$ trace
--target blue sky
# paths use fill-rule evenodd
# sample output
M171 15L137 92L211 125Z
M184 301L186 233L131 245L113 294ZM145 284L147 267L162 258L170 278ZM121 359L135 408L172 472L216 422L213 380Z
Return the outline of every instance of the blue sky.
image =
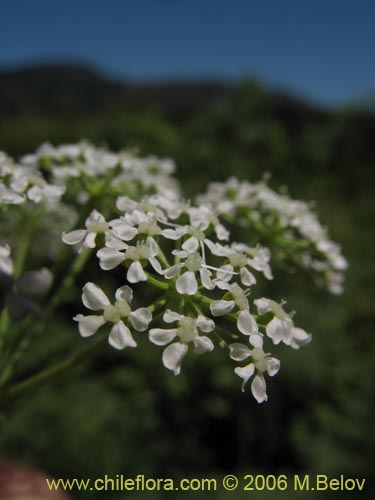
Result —
M338 104L375 94L375 1L327 0L257 0L93 0L0 0L0 66L21 65L44 61L69 61L88 62L113 75L131 79L202 78L217 78L236 79L245 76L256 76L270 85L288 89L315 101L327 104Z

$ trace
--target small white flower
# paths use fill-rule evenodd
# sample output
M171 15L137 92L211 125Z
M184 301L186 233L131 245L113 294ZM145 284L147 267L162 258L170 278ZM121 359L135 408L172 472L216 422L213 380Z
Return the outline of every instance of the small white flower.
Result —
M148 237L145 243L139 243L135 246L129 245L114 237L109 237L106 242L106 246L97 251L97 255L100 261L100 267L104 270L109 270L114 268L125 261L131 261L127 273L127 280L131 283L137 283L141 281L147 281L147 276L144 270L144 266L149 262L154 270L159 274L163 273L160 263L156 258L159 253L159 247L153 238Z
M9 245L4 245L6 246L0 246L0 271L10 276L13 272L13 262L11 256L11 251Z
M189 213L190 219L192 226L200 228L205 231L211 224L213 228L216 235L219 240L229 240L229 231L221 223L218 218L213 209L208 205L203 205L203 204L197 207L190 207Z
M262 298L254 301L260 316L271 311L274 316L269 322L266 327L267 336L272 339L273 343L276 345L282 342L295 349L308 344L311 340L311 334L309 334L302 329L295 327L291 316L283 310L283 306L285 302L278 303L270 299Z
M133 338L130 330L125 322L131 325L136 331L145 331L152 319L152 313L146 308L142 308L132 311L130 306L133 296L132 288L125 286L118 289L115 294L116 299L115 304L111 304L107 296L98 286L90 282L83 287L82 300L83 304L89 309L95 311L103 311L102 315L93 315L85 316L81 314L76 315L73 319L78 322L79 330L82 337L88 337L94 335L98 329L106 323L113 324L108 340L110 345L117 349L122 349L126 347L135 347L138 345Z
M224 257L226 258L228 263L222 266L218 271L217 275L220 280L229 281L232 279L235 274L239 274L241 282L243 285L248 287L253 285L257 282L255 277L248 268L250 266L254 267L253 262L247 255L252 249L246 245L242 245L234 243L230 246L224 246L218 243L207 242L207 245L213 255Z
M84 248L95 248L97 235L101 233L109 233L110 229L110 225L105 220L104 216L96 210L93 210L85 222L86 229L82 229L74 230L68 233L64 232L62 236L62 241L69 245L77 245L79 254Z
M210 277L211 274L205 265L204 261L200 254L196 252L190 253L183 249L182 251L173 253L178 257L186 259L184 261L174 265L163 271L165 278L170 279L175 278L181 271L185 271L179 275L176 281L176 289L179 294L194 295L198 292L198 282L195 274L198 273L203 287L209 290L213 289L214 285Z
M239 343L234 343L229 346L231 359L241 362L250 357L252 357L252 362L242 367L236 367L234 371L243 381L242 386L242 391L245 391L245 386L256 370L257 372L251 384L251 391L258 404L268 400L266 392L266 384L264 376L265 371L270 376L274 376L279 371L280 365L280 361L275 358L270 357L269 353L264 352L261 344L251 349L244 345Z
M244 291L237 283L230 284L225 281L219 281L216 283L219 288L226 290L232 296L232 300L224 300L224 299L212 301L210 305L210 309L213 316L221 316L227 314L236 308L240 310L237 317L237 327L240 332L245 335L254 335L258 334L258 326L256 321L249 311L249 303L247 297L248 292Z
M215 327L214 321L204 316L200 315L196 318L179 314L168 309L164 314L163 318L166 323L171 323L178 322L177 328L167 329L154 328L149 331L149 335L150 341L157 345L163 346L171 342L178 336L178 341L167 346L163 352L162 360L165 367L170 370L176 375L180 374L181 363L188 351L188 344L193 343L194 347L194 351L197 355L212 351L214 347L211 339L206 336L200 336L198 331L206 333L211 332Z

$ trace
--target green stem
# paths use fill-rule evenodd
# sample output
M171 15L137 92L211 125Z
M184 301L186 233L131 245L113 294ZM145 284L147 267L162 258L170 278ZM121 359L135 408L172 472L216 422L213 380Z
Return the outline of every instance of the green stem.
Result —
M86 249L80 254L78 254L72 263L61 285L52 296L49 301L49 305L45 310L42 318L29 326L27 335L23 336L17 345L17 349L13 352L9 354L4 366L2 368L2 373L0 379L0 387L11 377L15 366L29 347L31 343L35 338L40 336L46 329L50 327L50 320L51 322L56 308L61 302L63 297L73 285L77 276L82 270L91 254L90 249ZM3 332L3 324L0 322L0 333ZM1 321L3 321L1 316Z
M166 257L164 253L160 247L159 245L159 252L158 256L159 256L162 262L167 268L171 267L170 263L169 263L167 258Z
M86 264L91 254L91 249L86 248L79 254L76 257L73 261L68 271L59 288L51 300L49 306L47 310L49 312L57 306L60 302L62 295L67 292L65 291L72 287L78 274L80 273Z
M71 355L62 361L51 366L46 369L31 376L22 381L7 388L5 388L0 396L0 404L7 404L30 392L31 390L46 384L54 379L58 377L68 369L75 365L79 361L90 359L94 355L101 350L107 339L107 337Z
M6 307L4 307L1 313L0 318L0 355L4 354L3 353L2 350L4 343L4 338L6 334L6 332L9 326L9 314Z
M169 285L168 284L163 282L156 278L151 274L146 272L147 276L147 281L153 286L161 290L166 291L169 289Z
M16 255L14 261L14 276L19 277L22 273L24 265L28 251L34 227L34 225L31 220L28 220L25 230L20 241L18 246L17 244L17 248Z
M160 298L148 307L149 311L153 313L166 305L167 300L168 299L164 296Z

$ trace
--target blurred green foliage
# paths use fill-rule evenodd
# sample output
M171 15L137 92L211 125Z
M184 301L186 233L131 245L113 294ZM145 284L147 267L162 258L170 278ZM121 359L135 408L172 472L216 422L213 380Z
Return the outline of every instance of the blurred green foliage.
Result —
M86 139L115 148L136 148L140 153L174 157L178 166L177 175L187 198L204 189L208 182L233 175L256 182L267 170L272 173L271 186L287 185L293 197L316 200L320 218L331 230L332 239L341 242L350 264L344 296L332 297L298 275L277 276L277 287L264 291L277 299L285 298L291 308L298 310L298 323L313 334L313 343L299 352L282 352L282 371L270 384L268 404L258 405L249 394L241 394L239 379L233 375L231 363L219 352L185 360L181 376L175 378L161 366L161 349L147 347L147 338L137 350L117 353L108 348L95 362L76 369L57 382L28 396L2 417L2 454L40 467L60 477L92 477L115 474L175 477L261 472L266 474L305 472L368 478L373 472L374 448L374 290L375 272L374 257L375 116L367 109L323 110L281 94L274 94L255 81L244 81L237 85L195 84L132 86L111 82L84 68L57 67L1 74L1 103L0 148L15 156L30 152L42 141L61 143ZM23 367L26 374L43 359L57 359L78 343L85 344L68 320L75 311L69 311L52 325L47 337L32 346ZM218 492L212 498L243 498ZM76 498L103 498L91 492ZM105 494L108 499L122 498L123 494ZM152 494L152 498L171 498L168 494ZM277 495L261 493L258 498L273 498ZM287 498L298 497L298 493L288 492ZM186 493L181 498L197 497Z

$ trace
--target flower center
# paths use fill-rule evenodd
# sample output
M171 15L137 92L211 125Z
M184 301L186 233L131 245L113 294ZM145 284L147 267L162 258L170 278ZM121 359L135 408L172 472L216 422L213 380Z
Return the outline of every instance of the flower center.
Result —
M246 309L248 306L248 301L245 292L236 284L234 284L231 289L231 293L236 304L239 308L241 310Z
M188 343L194 340L198 334L195 324L195 320L193 318L187 317L183 317L179 322L179 326L177 333L183 343Z
M158 225L144 221L139 224L138 229L139 233L142 234L146 234L152 236L158 235L161 231Z
M111 304L105 306L104 312L103 316L104 316L105 321L115 323L119 322L121 319L121 314L119 310L116 306L115 306Z
M109 229L109 225L107 222L103 221L101 222L95 222L87 226L87 231L93 233L101 233L106 231Z
M106 321L114 323L120 322L121 318L129 316L131 310L129 304L124 300L120 300L115 303L115 305L110 304L105 307L103 316Z
M201 267L202 263L202 259L200 255L197 253L193 253L186 258L185 265L188 270L189 271L194 272L198 271Z
M252 349L251 353L256 369L261 372L265 372L267 369L268 362L266 356L266 355L262 349L258 348L253 348L255 349Z
M150 255L150 249L145 245L141 245L137 246L129 246L126 250L125 255L125 259L129 259L135 261L143 259L149 259Z
M271 302L270 307L271 305L271 309L274 315L280 319L285 319L283 320L289 319L289 315L284 311L281 305L273 301L269 301Z
M242 267L246 266L247 262L246 256L243 254L239 253L235 253L228 256L230 264L234 267Z
M193 226L190 226L189 230L189 234L194 237L198 239L199 241L203 241L205 239L205 235L204 232L197 228Z

